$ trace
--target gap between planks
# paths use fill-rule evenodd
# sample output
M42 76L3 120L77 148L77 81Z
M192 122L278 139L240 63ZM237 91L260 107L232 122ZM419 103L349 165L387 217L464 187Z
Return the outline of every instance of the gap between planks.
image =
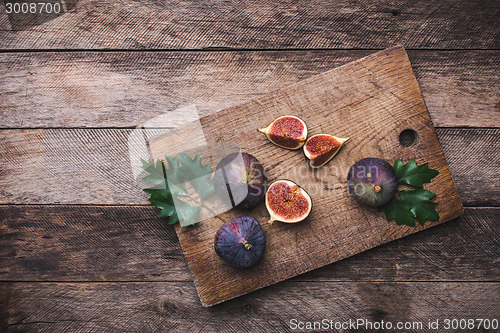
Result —
M90 53L118 53L165 52L170 52L174 53L183 52L191 53L202 52L293 52L316 51L365 51L376 52L386 49L384 48L278 48L274 49L260 48L233 48L229 47L225 48L209 47L204 48L168 49L169 48L150 49L146 48L142 49L113 49L109 48L97 49L0 49L0 53L69 53L73 52ZM494 51L499 51L500 48L458 48L454 49L450 48L405 48L406 51L416 52L420 51L425 52L431 51L442 52L465 51L483 52Z

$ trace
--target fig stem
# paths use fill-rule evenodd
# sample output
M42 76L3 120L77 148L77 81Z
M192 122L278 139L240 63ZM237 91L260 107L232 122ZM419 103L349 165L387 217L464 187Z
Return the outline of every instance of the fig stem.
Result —
M223 219L223 218L218 215L215 215L215 217L216 217L224 223L228 222L227 221Z
M200 206L208 210L209 211L216 217L224 223L228 222L219 215L214 212L211 208L207 206L203 203L200 203Z
M250 250L252 248L252 244L251 244L246 241L243 242L245 243L243 243L246 250Z

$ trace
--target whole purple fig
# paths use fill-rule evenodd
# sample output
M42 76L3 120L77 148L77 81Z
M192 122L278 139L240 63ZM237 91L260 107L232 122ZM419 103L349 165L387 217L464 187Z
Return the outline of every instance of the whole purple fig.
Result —
M217 255L231 265L237 268L247 268L256 264L260 259L264 251L266 240L265 235L259 223L255 218L247 216L237 217L222 225L215 235L214 246Z
M226 202L228 206L245 209L254 207L265 195L266 185L267 181L264 169L262 165L254 156L247 153L231 153L222 159L217 166L214 175L214 183L216 192L222 200Z
M387 162L378 158L365 158L358 161L350 168L347 180L349 193L360 203L371 206L381 206L388 203L394 196L398 188L398 179L394 168Z

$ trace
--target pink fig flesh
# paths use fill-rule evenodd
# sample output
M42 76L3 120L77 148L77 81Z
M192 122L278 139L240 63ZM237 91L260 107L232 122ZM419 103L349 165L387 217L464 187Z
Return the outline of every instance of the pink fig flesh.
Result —
M325 165L336 155L343 145L343 144L349 140L348 138L339 138L335 136L327 134L320 134L312 136L308 139L304 146L304 152L305 156L309 159L309 166L312 168L317 168Z
M307 192L295 183L289 180L277 180L270 185L266 193L266 207L271 217L269 221L271 224L274 220L289 223L296 223L305 219L309 214L312 208L312 202L310 197Z
M293 116L283 116L276 119L267 127L259 130L260 132L264 133L271 142L280 147L292 150L302 147L307 137L307 128L305 123L300 118Z

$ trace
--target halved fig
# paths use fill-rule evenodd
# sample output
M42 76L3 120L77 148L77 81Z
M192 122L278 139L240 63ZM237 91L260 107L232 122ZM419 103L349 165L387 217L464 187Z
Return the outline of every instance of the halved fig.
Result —
M283 116L276 119L268 126L266 128L258 129L258 131L264 133L271 142L280 147L292 150L302 147L307 137L307 127L303 120L294 116Z
M270 215L269 223L273 223L275 221L280 221L286 223L296 223L304 220L309 214L312 208L312 201L308 193L298 185L292 181L288 180L277 180L270 185L267 191L265 200L267 209Z
M349 140L349 138L339 138L335 136L327 134L318 134L309 138L305 144L303 148L305 156L309 159L309 166L312 168L318 168L326 164L336 155L343 145L343 144Z

